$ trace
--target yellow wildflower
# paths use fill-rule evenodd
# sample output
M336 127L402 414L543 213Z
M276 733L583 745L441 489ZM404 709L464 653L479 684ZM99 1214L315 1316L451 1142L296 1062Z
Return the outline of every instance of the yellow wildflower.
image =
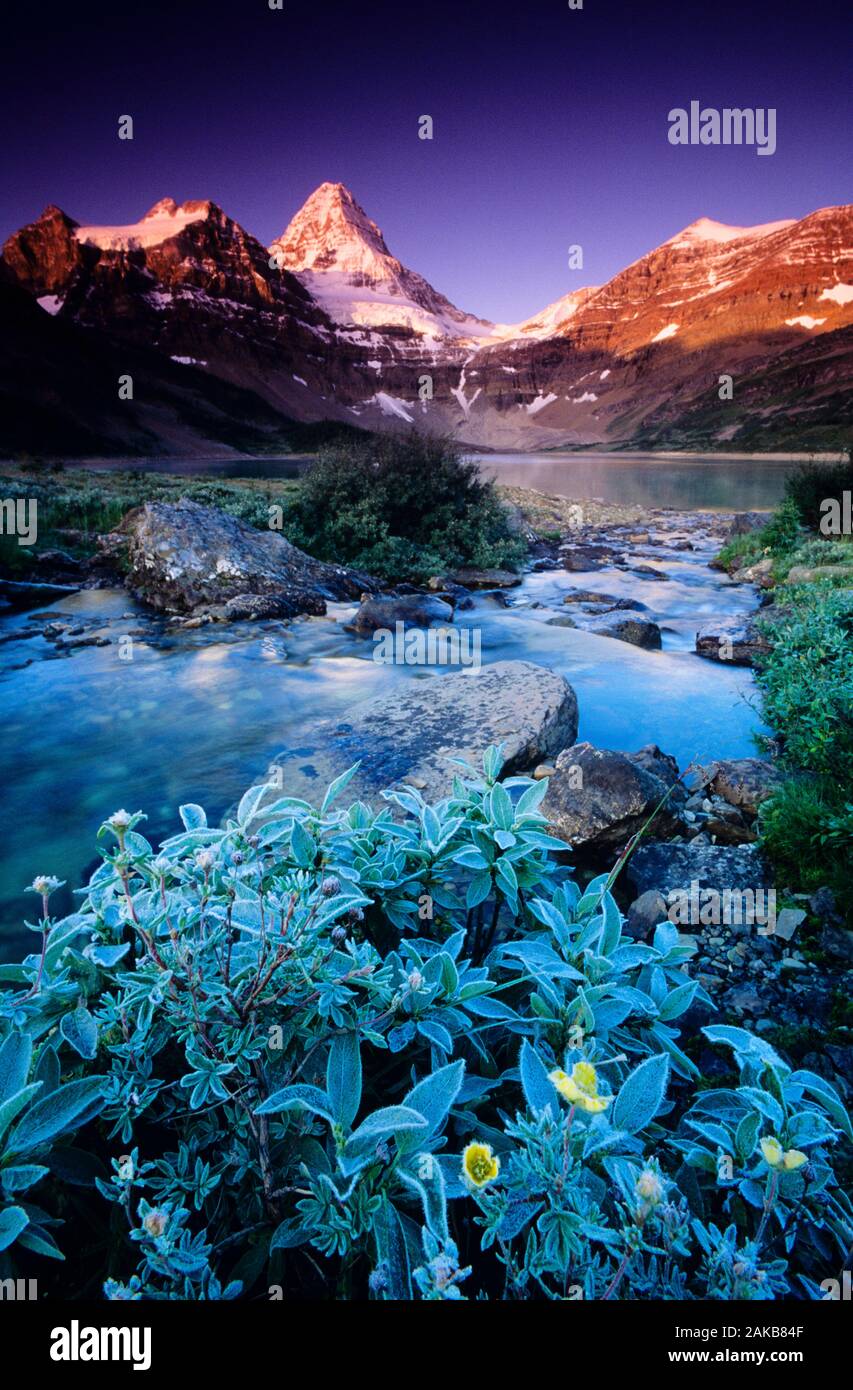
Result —
M792 1149L785 1152L783 1162L784 1170L791 1171L798 1169L808 1162L808 1156L803 1152L796 1149Z
M777 1139L770 1137L766 1137L761 1140L760 1146L762 1154L766 1163L771 1167L775 1168L781 1166L784 1158L784 1152L781 1145Z
M560 1068L549 1073L549 1079L564 1099L588 1113L601 1113L613 1100L613 1096L599 1096L597 1076L594 1066L588 1062L583 1061L575 1064L570 1077Z
M497 1178L500 1170L500 1159L494 1154L490 1145L482 1143L471 1142L465 1149L462 1158L463 1177L476 1188L482 1188Z
M800 1150L794 1149L784 1151L780 1142L775 1137L766 1137L760 1141L761 1151L765 1161L771 1168L787 1171L793 1171L801 1167L808 1162L808 1156Z

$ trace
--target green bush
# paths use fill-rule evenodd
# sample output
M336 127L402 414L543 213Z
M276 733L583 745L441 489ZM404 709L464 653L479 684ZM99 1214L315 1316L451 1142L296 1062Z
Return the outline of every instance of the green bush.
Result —
M818 531L822 515L821 504L831 497L841 502L843 493L853 491L853 458L844 462L833 464L824 463L803 465L786 481L786 499L795 507L801 523L813 531Z
M116 812L100 829L107 846L74 914L55 922L49 912L56 879L36 879L38 949L19 966L0 967L0 1276L13 1277L66 1252L61 1297L88 1297L100 1282L108 1298L207 1299L258 1296L326 1299L821 1298L821 1281L841 1268L853 1235L853 1213L833 1174L832 1153L853 1131L838 1094L819 1075L791 1069L769 1045L738 1028L705 1027L707 1042L733 1050L740 1084L709 1090L679 1042L679 1022L692 1006L712 1003L685 968L696 947L663 921L648 945L625 938L608 875L578 889L539 809L547 784L516 777L500 784L500 750L491 749L482 772L460 772L450 797L431 807L412 789L387 794L384 809L336 808L351 774L334 782L318 810L267 785L250 789L225 827L211 828L200 806L181 807L182 829L155 851L138 829L142 816Z
M779 573L779 562L790 561L789 557L799 538L802 530L799 514L795 505L790 499L786 499L768 523L763 527L732 538L720 551L716 562L719 567L729 571L750 566L766 556L772 557L774 561L774 572Z
M853 546L847 539L827 539L820 537L812 537L796 547L786 562L786 571L795 565L819 567L829 565L853 563Z
M760 808L760 834L764 848L788 883L812 892L825 885L832 889L837 901L849 917L853 908L850 899L850 866L853 861L853 790L830 777L799 776L788 778Z
M757 669L757 680L763 694L765 714L771 726L781 734L784 761L790 767L826 775L849 789L853 784L853 592L806 585L793 591L791 607L768 628L773 647Z
M481 478L475 463L463 460L459 449L452 441L413 433L326 447L303 478L299 496L285 524L289 538L317 558L357 566L386 579L423 582L431 576L460 566L516 568L526 551L523 541L511 532L508 513L499 500L493 484Z
M853 896L848 882L853 855L853 680L853 594L843 580L776 589L776 617L770 622L757 621L771 641L771 651L757 664L756 679L763 697L764 715L775 734L786 779L761 809L759 827L762 846L788 885L805 892L826 885L832 888L843 913L853 924ZM850 538L828 539L814 531L820 520L820 502L850 485L849 465L808 467L789 480L786 500L766 528L729 543L719 560L728 569L738 557L746 565L769 553L773 558L774 578L780 586L794 565L813 567L849 562L853 557Z

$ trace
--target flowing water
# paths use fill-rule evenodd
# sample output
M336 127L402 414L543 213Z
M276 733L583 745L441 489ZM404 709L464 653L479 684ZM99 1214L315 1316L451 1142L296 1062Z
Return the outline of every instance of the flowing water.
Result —
M71 896L96 861L95 836L99 823L117 807L147 812L146 834L154 841L175 830L178 803L193 800L206 806L212 821L222 816L283 750L296 751L307 723L348 712L355 703L410 681L443 679L442 670L378 665L372 660L373 643L344 630L354 608L335 604L325 618L168 632L117 589L66 595L38 611L110 638L109 645L83 647L62 655L43 635L24 636L42 623L32 612L0 617L0 719L7 751L0 825L0 937L8 955L32 944L21 923L36 912L37 900L20 892L39 873L52 873L69 882L56 908L71 909ZM684 765L693 759L748 755L758 726L751 672L701 660L692 651L695 632L705 618L737 615L754 608L754 594L707 567L715 546L696 551L652 551L641 560L666 572L666 582L613 568L584 575L555 570L527 575L506 608L484 594L457 621L480 629L483 662L524 658L564 673L578 694L581 737L601 746L631 750L654 741ZM625 460L599 462L581 491L577 485L577 457L503 461L490 456L489 463L548 491L604 497L613 486L624 503L630 489L650 488L649 473L667 484L654 487L654 506L685 505L689 481L690 507L719 505L718 465L659 475L648 465L626 470ZM570 588L585 588L640 600L663 629L664 651L644 651L619 641L547 623ZM768 465L726 492L727 505L771 507L779 496L785 469ZM120 637L135 632L131 660L122 660Z

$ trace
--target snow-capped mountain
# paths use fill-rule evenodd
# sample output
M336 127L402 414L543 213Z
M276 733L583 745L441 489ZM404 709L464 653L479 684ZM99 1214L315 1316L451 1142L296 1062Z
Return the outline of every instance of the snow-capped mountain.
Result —
M489 447L819 447L851 420L853 372L853 206L822 209L807 216L744 229L701 218L599 286L572 291L520 324L497 324L462 311L391 253L380 230L343 185L329 182L318 188L271 246L265 247L212 202L162 200L129 226L80 225L55 206L6 241L0 278L27 292L53 320L100 334L116 348L98 359L121 364L122 349L142 348L180 367L250 390L289 419L345 421L360 428L399 427L401 423L457 434L466 443ZM163 448L174 448L173 432L155 424ZM731 400L719 396L720 377L732 379Z
M404 329L431 343L447 339L470 343L489 337L495 325L459 310L420 275L406 268L389 250L379 227L370 219L347 188L339 183L324 183L314 192L269 249L272 257L286 269L294 273L335 323L363 341L390 329Z

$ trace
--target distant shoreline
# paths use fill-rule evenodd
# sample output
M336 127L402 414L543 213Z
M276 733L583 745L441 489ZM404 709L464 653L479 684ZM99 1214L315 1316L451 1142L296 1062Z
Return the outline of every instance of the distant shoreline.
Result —
M737 461L777 463L842 462L849 456L843 451L776 451L756 453L734 451L620 450L603 450L591 448L580 450L465 450L466 456L483 459L509 457L516 459L566 458L639 459L725 461ZM70 469L76 468L127 471L183 472L193 468L199 469L279 463L297 466L308 463L317 456L315 452L280 455L219 454L200 457L196 455L88 457L84 458L36 460L47 468L58 463ZM0 469L22 469L21 459L0 458Z

